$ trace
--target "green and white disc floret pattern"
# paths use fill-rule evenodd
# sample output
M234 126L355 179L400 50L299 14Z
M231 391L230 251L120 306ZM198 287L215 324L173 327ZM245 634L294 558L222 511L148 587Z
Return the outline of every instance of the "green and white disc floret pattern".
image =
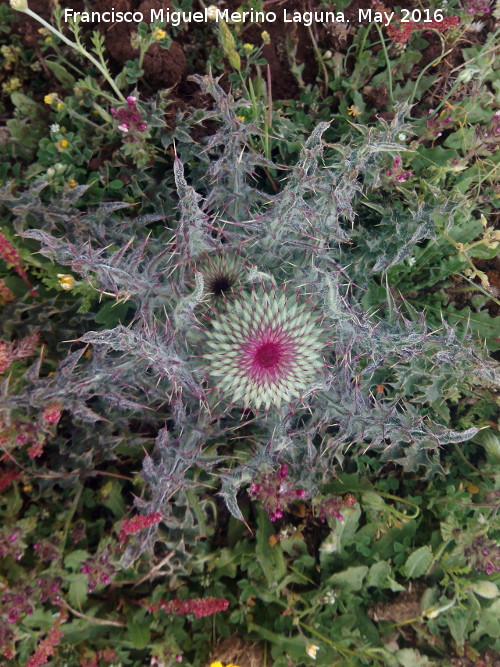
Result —
M206 344L212 350L203 356L209 362L208 371L211 377L216 380L218 391L235 403L243 403L245 407L258 408L263 405L266 409L299 398L305 389L314 381L323 365L323 360L320 352L323 346L321 339L322 330L313 311L277 291L266 293L255 291L234 302L224 314L214 315L212 329L207 336Z

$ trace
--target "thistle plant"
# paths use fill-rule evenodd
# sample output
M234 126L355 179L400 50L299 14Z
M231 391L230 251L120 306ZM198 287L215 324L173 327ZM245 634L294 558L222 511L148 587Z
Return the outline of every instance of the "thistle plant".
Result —
M320 352L323 346L321 339L322 331L314 311L307 306L299 303L297 295L295 299L287 298L286 293L253 291L250 295L239 298L222 316L214 315L211 329L206 342L211 351L204 356L209 366L209 372L221 394L236 403L241 403L246 407L263 408L267 410L273 405L278 406L299 398L318 375L323 363Z
M44 421L41 433L68 453L68 467L81 456L111 451L119 443L147 444L158 433L152 452L144 457L142 479L148 490L134 501L141 517L161 516L165 531L152 524L125 545L121 565L127 567L157 541L169 540L179 567L188 568L189 557L172 534L194 537L203 513L192 509L194 488L215 482L232 515L243 521L236 494L265 472L288 463L291 487L298 483L309 498L351 452L368 451L411 472L424 467L429 477L446 469L446 446L473 438L479 430L467 424L456 431L439 404L474 386L484 392L497 385L495 364L465 337L446 324L439 330L429 327L416 310L405 311L388 293L388 312L370 313L369 277L403 264L418 245L436 239L435 203L392 200L390 215L379 189L384 166L403 150L398 136L407 129L408 106L397 107L393 121L362 129L333 148L323 137L330 125L322 122L307 140L298 161L283 180L280 191L269 196L257 175L265 168L279 169L251 150L252 127L237 120L234 100L210 77L195 79L215 101L215 109L205 115L220 128L207 140L205 150L187 140L179 142L171 173L158 186L138 218L125 214L130 202L105 202L99 207L76 208L78 197L72 190L62 202L43 200L43 184L23 193L6 187L1 198L14 215L18 235L40 245L39 254L99 293L130 305L130 316L100 329L84 318L75 330L68 330L63 312L60 337L77 345L49 376L34 366L22 388L10 387L0 406L13 423L26 423L55 402L64 411L63 426L73 425L80 435L69 443ZM36 310L23 319L15 303L6 303L6 321L23 322L17 337L50 327ZM235 429L247 429L248 446L236 457L232 437ZM130 413L149 426L147 439L130 433ZM363 210L362 191L370 191L375 202L371 214ZM36 445L36 457L50 457L51 447ZM453 218L457 209L442 201L442 212ZM231 466L216 449L222 444L230 454ZM371 220L363 227L361 212Z
M239 257L225 254L210 254L200 262L198 269L203 277L206 295L210 301L217 303L234 291L243 281L245 277L245 268L243 263Z

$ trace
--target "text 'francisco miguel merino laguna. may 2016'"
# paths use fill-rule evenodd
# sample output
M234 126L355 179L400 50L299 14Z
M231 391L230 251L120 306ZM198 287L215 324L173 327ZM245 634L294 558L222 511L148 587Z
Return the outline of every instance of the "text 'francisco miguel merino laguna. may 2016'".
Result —
M307 27L315 23L347 23L351 21L341 11L292 11L285 9L278 12L253 10L238 12L211 6L199 11L174 11L167 8L152 9L148 12L134 11L117 11L113 8L107 11L101 12L96 11L80 12L70 9L64 9L64 20L68 22L74 20L84 23L139 23L143 22L169 24L177 28L182 24L216 22L223 21L227 23L273 23L281 21L286 24L301 23ZM419 10L403 10L403 15L397 18L400 22L421 21L426 22L443 21L442 10ZM387 11L377 11L370 9L358 9L358 23L365 23L374 22L389 26L395 17L395 12ZM414 16L417 11L419 16Z

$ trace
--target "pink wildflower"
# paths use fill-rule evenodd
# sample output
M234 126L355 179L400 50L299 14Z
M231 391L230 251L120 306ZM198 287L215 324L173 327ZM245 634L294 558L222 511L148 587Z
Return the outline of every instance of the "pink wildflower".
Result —
M325 522L327 518L334 518L339 521L343 521L343 516L339 510L343 507L350 507L356 504L356 498L351 494L347 494L342 498L335 496L322 501L318 506L317 511L319 518L322 522Z
M409 171L405 171L402 166L402 158L398 156L399 157L394 158L393 163L391 168L385 172L386 176L391 180L399 183L403 183L413 176L413 172Z
M106 586L110 584L112 577L116 574L116 569L109 560L110 548L108 547L103 551L88 559L84 562L80 572L88 575L88 592L91 593L98 585L102 584Z
M5 528L0 531L0 558L5 558L9 556L17 560L21 559L25 550L25 545L23 541L23 530L17 526L13 528Z
M464 555L468 564L480 571L485 571L489 576L495 572L500 572L500 546L497 541L487 536L483 535L475 538L470 546L464 549Z
M32 459L40 457L43 453L44 446L46 442L44 439L33 441L28 451L28 456Z
M260 475L257 482L250 485L249 494L251 498L256 498L267 512L271 521L274 521L283 517L283 512L289 503L298 498L304 498L308 493L302 489L296 489L290 481L286 479L288 474L288 467L285 462L275 473L264 473Z
M110 110L111 115L118 121L118 129L125 135L127 135L127 141L132 142L136 141L136 134L143 132L147 129L147 124L143 121L136 103L136 97L132 96L127 96L127 106L117 109L112 107Z
M490 6L490 0L468 0L466 7L466 12L471 15L480 14L486 14L491 12Z
M42 417L43 421L49 424L57 424L60 419L62 411L61 405L56 402L47 405L44 410Z

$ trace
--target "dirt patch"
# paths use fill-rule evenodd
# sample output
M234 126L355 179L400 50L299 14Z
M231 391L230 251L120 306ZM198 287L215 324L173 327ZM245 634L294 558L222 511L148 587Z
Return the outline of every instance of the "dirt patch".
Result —
M271 665L271 662L264 658L264 651L262 645L258 643L248 643L238 636L234 636L223 640L215 646L210 660L208 664L215 661L219 661L223 664L234 664L240 667L267 667Z
M330 50L332 57L345 58L359 28L366 28L366 23L358 24L358 10L372 8L371 0L354 0L343 11L349 23L313 23L309 28L301 23L284 23L278 19L275 23L241 24L239 35L242 41L260 46L262 42L261 32L265 30L269 33L270 43L263 46L263 55L268 62L273 100L298 99L302 85L322 86L326 95L328 79L326 71L317 59L316 48L323 54ZM188 75L194 73L204 74L208 53L218 42L212 26L190 27L177 32L170 48L166 50L157 44L152 45L146 54L142 66L144 74L138 84L147 96L159 88L175 88L175 98L181 107L193 105L195 93L187 80ZM493 17L485 15L481 22L483 26L480 30L467 31L442 62L429 70L427 74L436 76L435 83L425 96L423 107L436 106L448 84L454 69L462 63L461 48L483 41L494 25ZM137 25L128 23L86 25L87 30L100 29L105 36L107 53L112 71L117 74L128 60L134 60L139 52L131 44ZM425 31L420 33L429 44L423 51L421 59L407 76L407 80L415 80L426 66L441 55L442 41L437 35ZM113 0L114 11L139 11L148 16L151 9L173 9L173 0ZM266 10L276 12L279 18L284 7L289 11L336 11L335 4L311 7L303 0L269 0L263 4ZM390 104L387 87L378 85L373 86L366 79L363 91L366 102L380 113L389 110ZM21 15L18 18L20 27L19 31L24 44L38 51L40 24ZM98 11L109 10L109 0L89 0L88 5L81 0L61 0L61 7L70 6L77 11L86 9ZM50 4L45 0L30 0L30 6L45 19L50 19ZM241 5L240 0L226 0L222 7L235 10ZM419 4L412 0L400 0L399 7L413 8ZM349 56L345 76L349 77L355 60ZM373 29L368 37L369 43L375 35ZM263 68L262 74L267 78L267 70ZM231 73L228 65L225 72Z
M402 592L391 602L381 602L376 604L367 611L368 616L377 622L386 621L401 622L420 617L421 613L420 599L426 586L418 585L412 587L407 590Z
M21 13L16 13L16 17L18 21L18 31L23 45L27 48L32 48L38 51L39 47L40 35L39 31L42 27L39 22ZM51 18L51 4L46 0L29 0L29 8L49 22ZM60 5L62 9L71 8L77 11L82 11L85 9L83 0L61 0Z
M142 67L144 71L144 80L153 87L172 87L179 83L185 74L187 63L182 46L174 40L169 49L164 49L158 44L153 44L148 50L144 57ZM136 29L136 24L122 23L116 23L99 27L105 36L107 53L122 67L128 60L133 60L139 56L139 50L131 45ZM151 9L174 8L171 3L158 0L145 0L139 3L132 0L115 0L114 7L116 11L138 11L148 15ZM105 11L109 9L109 0L98 0L93 8L97 11Z

